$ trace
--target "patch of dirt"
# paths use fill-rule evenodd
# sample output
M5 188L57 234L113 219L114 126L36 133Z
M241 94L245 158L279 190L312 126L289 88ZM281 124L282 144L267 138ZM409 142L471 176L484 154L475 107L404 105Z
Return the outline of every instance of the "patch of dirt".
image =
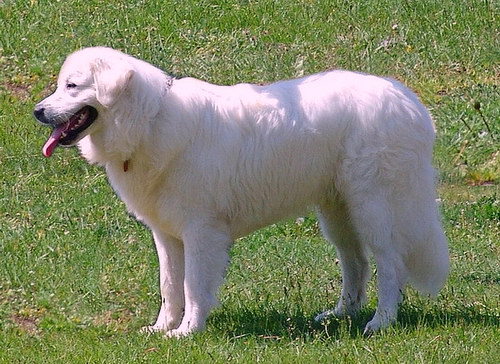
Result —
M31 91L29 86L27 85L15 83L9 81L2 83L1 87L8 91L11 95L18 99L22 101L27 101L30 97Z
M25 332L30 335L37 335L39 332L38 323L38 319L33 317L28 317L15 314L10 315L10 319L20 330Z

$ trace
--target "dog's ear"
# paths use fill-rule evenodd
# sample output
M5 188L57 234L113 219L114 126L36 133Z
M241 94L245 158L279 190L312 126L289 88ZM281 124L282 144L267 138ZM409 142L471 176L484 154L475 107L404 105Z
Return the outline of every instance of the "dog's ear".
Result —
M114 60L110 63L109 61L102 59L97 59L91 66L95 84L97 101L105 107L111 107L122 95L128 86L134 73L132 66L124 60Z

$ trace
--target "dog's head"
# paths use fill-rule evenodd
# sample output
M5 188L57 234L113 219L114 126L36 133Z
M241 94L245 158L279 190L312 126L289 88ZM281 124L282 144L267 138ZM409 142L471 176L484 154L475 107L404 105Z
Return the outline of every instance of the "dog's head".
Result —
M53 130L43 149L43 153L46 157L50 157L57 146L73 146L86 136L99 130L104 126L103 117L110 108L122 98L130 83L135 73L132 64L128 61L129 57L120 52L105 48L97 47L83 49L72 54L67 58L62 67L58 78L56 91L36 105L34 112L35 118L43 124L51 126Z

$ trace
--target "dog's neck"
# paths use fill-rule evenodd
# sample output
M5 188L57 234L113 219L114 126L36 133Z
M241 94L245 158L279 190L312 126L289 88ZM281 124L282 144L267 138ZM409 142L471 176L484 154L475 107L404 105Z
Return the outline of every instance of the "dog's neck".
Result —
M164 93L163 91L164 96L168 93L173 85L174 80L175 78L165 73L164 74L165 78L165 82ZM129 159L124 160L123 165L123 171L124 173L128 172L131 166L131 158L127 158Z

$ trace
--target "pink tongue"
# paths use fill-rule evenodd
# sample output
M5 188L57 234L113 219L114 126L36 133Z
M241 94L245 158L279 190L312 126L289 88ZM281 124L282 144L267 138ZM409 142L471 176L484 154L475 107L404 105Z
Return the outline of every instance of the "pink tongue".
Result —
M65 129L65 125L63 124L56 128L55 128L47 141L44 145L42 150L43 154L47 158L51 156L54 150L57 146L60 138L62 134Z

